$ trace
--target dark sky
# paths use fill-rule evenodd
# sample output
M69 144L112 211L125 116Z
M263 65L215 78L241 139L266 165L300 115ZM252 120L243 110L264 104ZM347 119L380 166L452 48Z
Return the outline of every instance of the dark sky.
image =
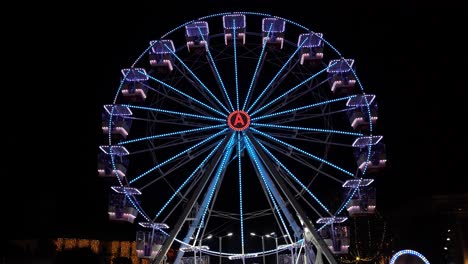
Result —
M193 2L181 11L182 3L169 3L169 8L127 2L127 6L112 6L118 11L111 11L85 4L59 8L61 12L54 12L51 22L39 22L38 18L30 20L18 38L22 40L33 34L32 43L19 40L22 73L8 89L4 102L12 100L20 111L15 110L7 117L8 124L4 127L7 155L3 168L3 199L9 224L2 229L12 237L47 235L57 232L72 232L82 230L93 234L106 221L104 184L96 175L96 161L97 147L100 143L100 112L102 104L109 103L119 82L119 70L130 65L151 39L156 39L167 30L192 19L220 11L259 11L291 19L321 33L346 56L355 58L358 63L358 73L364 84L377 94L379 105L379 129L387 144L388 168L376 182L382 210L395 210L408 200L420 196L464 192L464 151L467 146L466 134L461 127L466 119L466 107L462 92L466 87L465 75L457 75L456 70L464 52L462 43L458 41L459 17L450 15L453 7L412 2L375 1L365 5L352 1L341 3L318 1L305 8L300 1L288 1L288 11L283 4L252 0L248 1L211 1ZM192 10L194 5L202 5L201 11Z

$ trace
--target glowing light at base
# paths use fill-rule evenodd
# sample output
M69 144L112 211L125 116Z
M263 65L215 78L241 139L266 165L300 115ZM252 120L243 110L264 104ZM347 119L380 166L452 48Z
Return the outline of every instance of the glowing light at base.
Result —
M420 253L416 251L408 249L404 250L402 250L393 255L393 256L390 261L390 264L394 264L398 258L402 255L407 255L405 254L413 255L424 261L424 263L429 264L431 263Z

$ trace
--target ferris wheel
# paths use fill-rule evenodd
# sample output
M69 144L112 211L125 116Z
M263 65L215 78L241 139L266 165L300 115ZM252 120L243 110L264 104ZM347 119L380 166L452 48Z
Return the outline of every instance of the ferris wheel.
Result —
M109 209L109 219L134 223L136 218L142 229L137 234L137 255L160 263L170 248L179 249L175 263L183 262L184 254L192 252L219 257L220 261L237 260L245 263L246 259L287 252L290 257L282 259L283 263L302 261L321 264L323 257L329 263L336 263L334 255L347 253L349 245L349 232L346 220L348 216L374 213L375 197L367 190L372 184L372 173L385 166L386 160L382 136L376 134L377 106L375 95L365 93L357 74L358 61L345 57L320 34L286 18L251 12L233 12L210 15L189 21L148 42L148 46L131 65L120 70L121 80L112 103L104 105L102 127L107 139L101 147L98 165L99 176L115 178ZM254 250L259 238L275 238L275 245ZM229 248L221 248L221 239L226 233L233 237ZM214 236L219 237L219 245L210 246L207 240Z

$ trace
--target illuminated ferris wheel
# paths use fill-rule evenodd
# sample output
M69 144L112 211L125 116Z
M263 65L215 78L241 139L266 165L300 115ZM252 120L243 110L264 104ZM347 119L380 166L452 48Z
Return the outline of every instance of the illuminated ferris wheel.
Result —
M236 12L211 15L190 21L149 42L148 46L133 63L121 71L121 81L112 103L104 105L102 126L108 140L101 147L98 166L99 175L114 178L116 182L110 202L109 216L112 220L134 222L138 216L141 229L137 234L137 255L160 263L170 248L179 249L175 263L187 262L187 255L196 261L199 255L219 257L220 261L237 260L245 263L246 259L275 254L278 262L289 263L300 261L311 263L336 263L334 255L348 253L350 231L346 221L349 216L374 213L375 207L371 173L385 166L386 159L382 137L375 133L377 106L374 94L366 94L355 71L359 64L354 59L345 57L320 34L288 19L259 13ZM273 232L260 238L275 237L276 245L255 250L260 232ZM221 236L233 232L229 248L221 248ZM209 245L208 237L219 236L219 245Z

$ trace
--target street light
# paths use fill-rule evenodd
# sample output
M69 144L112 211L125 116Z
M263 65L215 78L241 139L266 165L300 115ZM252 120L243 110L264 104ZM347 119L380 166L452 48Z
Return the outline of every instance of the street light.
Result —
M265 264L265 256L264 251L265 253L265 247L264 238L266 237L270 237L270 235L269 234L265 235L258 235L252 232L251 231L250 235L256 237L260 237L262 241L262 254L263 264Z
M270 237L275 239L276 255L276 264L279 264L278 247L278 238L285 238L289 236L287 235L285 235L278 237L275 232L270 233L269 235L265 235L265 236L270 238Z
M223 263L222 262L221 251L222 253L222 238L226 237L230 237L234 234L231 232L229 232L229 233L223 236L220 236L218 237L219 241L219 264Z
M204 238L200 238L198 241L198 242L199 246L196 246L197 242L191 235L190 240L194 239L192 249L193 247L194 255L194 263L196 264L197 262L197 257L196 253L198 250L200 255L199 257L201 262L202 254L202 250L209 250L209 247L201 245L204 240L208 240L212 238L214 236L210 234Z

